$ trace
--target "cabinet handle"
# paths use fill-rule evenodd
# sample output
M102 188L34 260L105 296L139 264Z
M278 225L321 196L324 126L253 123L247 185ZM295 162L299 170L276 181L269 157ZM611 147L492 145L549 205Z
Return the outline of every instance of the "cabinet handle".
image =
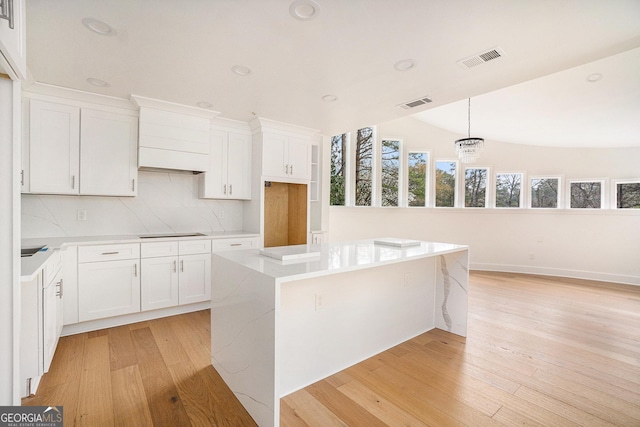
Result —
M72 189L75 189L75 175L72 175Z
M173 262L173 271L176 272L177 272L177 262L175 259Z
M243 245L240 243L234 243L229 245L232 247L235 247Z
M181 260L180 263L181 266L180 269L181 272L184 272L184 260Z
M289 166L287 163L285 166L285 174L289 174Z
M63 278L61 278L59 282L57 282L58 291L56 294L61 300L63 296Z
M226 196L227 192L227 186L228 185L224 184L223 189L223 194L225 194Z
M0 3L0 7L1 11L0 18L8 20L10 29L14 29L14 23L13 4L13 0L2 0Z
M135 191L135 179L136 178L132 179L132 191Z
M229 184L229 194L232 195L232 184Z
M134 277L137 277L138 276L137 271L137 263L134 263Z
M103 252L102 255L115 255L119 254L119 251L116 251L112 252Z
M24 170L21 170L21 186L24 186Z
M293 165L290 165L290 174L293 175Z

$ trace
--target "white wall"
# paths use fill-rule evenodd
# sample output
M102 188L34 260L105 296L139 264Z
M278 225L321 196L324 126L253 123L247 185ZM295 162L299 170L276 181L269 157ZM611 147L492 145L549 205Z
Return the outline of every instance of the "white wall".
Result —
M54 195L22 195L22 238L94 235L128 235L170 233L224 231L238 231L243 229L243 201L207 200L198 198L198 177L190 173L140 171L138 178L138 195L134 197L62 196ZM84 221L78 220L78 210L85 210L88 218Z
M596 279L640 285L640 210L572 210L428 208L364 208L330 207L329 241L334 241L385 236L392 236L467 244L471 246L471 266L475 269L524 272ZM487 141L486 148L475 165L491 167L491 172L524 172L530 175L563 175L564 179L595 178L625 179L640 178L640 147L621 149L567 149L521 145ZM453 141L461 136L428 125L412 118L403 118L377 126L377 138L400 137L408 149L430 150L432 166L435 158L454 158ZM606 184L606 192L610 193L610 185Z

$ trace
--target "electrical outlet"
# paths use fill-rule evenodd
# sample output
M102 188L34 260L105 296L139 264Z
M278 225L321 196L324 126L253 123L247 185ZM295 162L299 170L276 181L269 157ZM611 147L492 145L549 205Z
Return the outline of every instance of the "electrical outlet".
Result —
M319 311L323 306L324 304L324 300L323 296L319 294L315 294L315 311Z
M219 219L224 219L225 217L225 212L226 211L222 210L220 211L219 212Z
M534 260L535 259L535 255L532 251L530 254L529 252L529 258L530 260Z
M80 221L86 221L87 219L87 211L85 210L78 210L77 213L77 220Z
M404 283L403 281L404 287L410 287L413 281L413 277L412 273L408 272L405 272L404 275Z

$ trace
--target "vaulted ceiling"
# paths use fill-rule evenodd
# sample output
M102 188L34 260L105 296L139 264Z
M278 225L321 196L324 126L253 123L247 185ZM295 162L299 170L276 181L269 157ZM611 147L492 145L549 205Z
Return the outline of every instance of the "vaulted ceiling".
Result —
M639 105L640 2L636 0L393 0L170 0L27 0L27 43L28 65L33 81L124 98L134 94L195 106L204 102L227 118L245 121L257 116L317 129L328 135L420 112L419 118L462 134L467 132L466 99L472 96L472 132L510 142L538 143L576 146L580 128L605 136L582 146L614 146L613 140L629 140L627 133L610 133L625 128L640 134L637 126L633 128ZM504 56L471 68L460 66L459 61L497 47ZM110 25L110 36L91 32L81 21L89 17ZM397 106L426 95L434 101L409 111ZM535 132L545 127L568 138L551 139ZM109 83L106 88L89 84L90 77ZM246 67L250 73L242 76L232 71L234 66ZM602 73L600 82L585 82L587 76ZM317 13L310 19L303 19L313 8ZM322 99L327 95L337 98L331 102ZM525 132L529 139L515 140Z

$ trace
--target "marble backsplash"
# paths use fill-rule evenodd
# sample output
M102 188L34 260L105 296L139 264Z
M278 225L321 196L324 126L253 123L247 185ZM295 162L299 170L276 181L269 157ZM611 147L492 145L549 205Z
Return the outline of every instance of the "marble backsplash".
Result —
M138 177L138 196L131 197L70 196L22 194L22 238L98 235L114 235L197 232L238 231L243 229L243 201L207 200L198 198L198 177L190 173L140 171ZM78 211L86 211L86 220L78 220Z

